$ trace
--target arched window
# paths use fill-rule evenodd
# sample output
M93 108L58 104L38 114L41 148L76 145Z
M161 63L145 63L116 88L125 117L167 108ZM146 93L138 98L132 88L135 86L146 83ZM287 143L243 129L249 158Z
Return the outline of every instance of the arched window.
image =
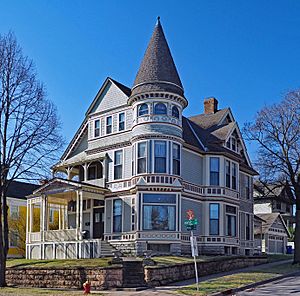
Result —
M179 111L177 107L178 106L173 106L172 109L172 116L178 118L179 118Z
M149 113L149 109L147 104L145 103L144 103L140 105L138 109L138 116L148 115L147 114Z
M165 104L161 103L156 103L158 104L155 104L154 110L154 114L163 115L167 114L167 108Z

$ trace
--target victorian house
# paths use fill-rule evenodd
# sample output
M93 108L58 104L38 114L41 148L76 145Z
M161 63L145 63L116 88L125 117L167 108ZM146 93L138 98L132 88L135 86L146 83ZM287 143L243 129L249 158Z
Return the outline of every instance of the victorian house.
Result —
M194 233L197 237L200 254L252 254L254 249L252 179L256 172L252 167L237 123L234 118L230 108L219 109L217 98L204 99L204 113L187 118L182 114L188 103L159 19L131 89L110 78L106 79L86 113L85 118L60 160L53 168L54 174L65 173L66 179L56 177L36 190L28 198L27 235L26 258L92 258L109 254L112 248L135 255L140 255L148 249L157 253L190 254L190 232L185 228L186 212L192 209L199 222ZM58 213L57 229L49 229L50 211ZM38 210L40 214L38 231L33 230L34 214Z

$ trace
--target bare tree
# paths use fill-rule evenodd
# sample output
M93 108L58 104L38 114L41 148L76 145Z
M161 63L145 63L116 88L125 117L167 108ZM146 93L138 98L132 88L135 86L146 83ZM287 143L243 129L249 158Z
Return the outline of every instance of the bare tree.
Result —
M296 204L296 218L295 241L295 246L294 263L300 263L300 90L288 92L281 102L265 108L258 112L254 123L249 123L245 125L244 132L247 139L259 143L257 165L262 179L268 182L275 182L289 185L288 193L290 197L295 198Z
M55 106L47 99L44 85L37 78L37 74L32 61L24 55L13 34L11 33L0 37L0 130L0 213L0 287L5 286L5 276L7 252L9 247L8 210L6 195L7 189L12 181L18 179L37 180L45 176L48 172L49 166L56 160L57 152L61 149L63 142L59 132L60 124Z

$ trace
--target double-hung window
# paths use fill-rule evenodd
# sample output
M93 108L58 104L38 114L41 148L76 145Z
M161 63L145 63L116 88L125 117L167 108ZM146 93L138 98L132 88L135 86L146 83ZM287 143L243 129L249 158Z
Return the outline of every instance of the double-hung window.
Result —
M140 142L142 143L138 143L138 147L137 164L137 174L146 173L147 167L147 142Z
M107 118L106 116L106 134L111 134L112 132L112 116L108 116Z
M229 236L236 236L237 228L236 222L237 220L236 216L237 212L236 207L226 205L226 235Z
M166 141L154 141L154 159L155 157L154 166L154 172L157 173L166 173L166 152L167 154L166 145Z
M173 143L173 174L176 175L180 175L180 145Z
M10 210L10 218L15 220L19 218L19 207L16 205L11 205L9 206Z
M236 190L237 188L237 165L234 163L232 163L232 189Z
M143 196L143 230L169 231L176 231L176 194L164 194L144 193Z
M113 232L122 232L122 200L120 199L117 199L113 200Z
M220 162L218 157L211 157L210 160L210 185L214 185L219 186L219 178Z
M246 240L250 240L250 215L248 214L246 214L246 224L245 222L246 226Z
M219 204L215 203L211 203L210 205L209 203L209 234L212 235L219 235L219 227L220 211Z
M100 135L100 120L95 120L94 123L94 137L99 137Z
M123 161L123 151L121 150L117 150L119 151L115 151L114 156L114 178L115 180L120 179L122 179Z
M250 176L246 175L245 176L246 180L245 184L245 188L246 198L249 199L250 199L250 191L251 193L250 188L251 184L250 183Z
M119 131L121 131L125 130L125 114L123 111L121 114L120 112L118 116L119 124Z
M231 170L230 161L226 160L225 161L225 173L226 183L226 187L230 188L230 186L231 174L230 176Z

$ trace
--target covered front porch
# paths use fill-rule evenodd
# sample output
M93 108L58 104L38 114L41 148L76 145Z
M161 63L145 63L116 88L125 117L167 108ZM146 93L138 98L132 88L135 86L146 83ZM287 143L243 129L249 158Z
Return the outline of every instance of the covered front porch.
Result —
M104 194L107 190L95 185L55 178L39 188L32 195L28 197L27 204L26 254L26 259L64 259L87 258L95 258L103 256L103 246L107 254L107 243L103 242L104 226Z

